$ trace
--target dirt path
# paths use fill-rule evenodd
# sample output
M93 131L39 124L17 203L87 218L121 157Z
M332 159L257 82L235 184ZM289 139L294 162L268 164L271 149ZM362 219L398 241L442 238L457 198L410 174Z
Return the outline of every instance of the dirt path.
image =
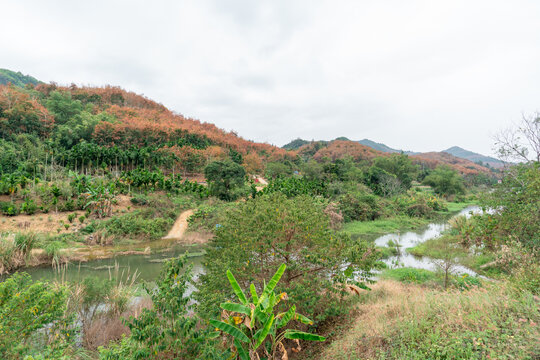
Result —
M259 185L256 186L257 191L259 191L263 189L264 187L268 185L268 183L265 179L260 176L255 176L255 177L257 180Z
M163 239L181 239L188 227L188 223L187 220L194 212L192 209L185 211L182 213L180 215L169 232Z

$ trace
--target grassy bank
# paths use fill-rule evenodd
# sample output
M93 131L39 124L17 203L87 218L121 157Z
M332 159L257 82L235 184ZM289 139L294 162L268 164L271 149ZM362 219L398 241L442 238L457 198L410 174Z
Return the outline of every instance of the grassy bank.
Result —
M489 284L485 287L466 291L445 291L428 289L418 285L401 283L391 280L382 280L373 286L373 291L365 293L352 326L342 331L330 345L314 358L323 359L493 359L533 359L540 354L538 301L529 293L518 294L509 290L502 284Z
M351 235L356 234L375 235L404 230L411 230L428 224L431 220L423 218L416 218L405 216L396 216L390 218L380 219L369 221L358 221L350 222L345 224L343 230Z
M470 202L448 202L447 204L447 208L449 213L452 213L460 211L469 206L477 205L477 203L476 202L472 202L468 201Z

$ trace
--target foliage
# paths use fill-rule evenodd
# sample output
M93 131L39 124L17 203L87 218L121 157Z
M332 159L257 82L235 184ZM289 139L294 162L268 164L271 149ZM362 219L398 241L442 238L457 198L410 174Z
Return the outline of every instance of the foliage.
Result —
M534 163L517 165L509 169L505 175L501 183L496 186L494 191L483 198L482 205L497 210L493 215L485 219L489 222L482 227L492 227L490 232L494 238L502 238L504 242L512 238L517 239L527 248L531 249L540 248L540 202L540 163Z
M67 352L73 343L74 334L70 329L71 318L65 316L67 293L64 287L55 287L47 283L39 282L33 282L27 273L17 273L0 283L0 358L5 359L19 359L27 355L36 355L41 354L46 357L59 358Z
M115 200L116 194L116 188L114 183L110 183L106 184L102 182L93 182L87 186L87 192L83 195L86 200L85 208L90 209L92 213L94 213L97 218L103 218L111 215L113 201Z
M263 279L271 277L269 271L284 263L288 267L279 290L286 292L300 311L314 315L317 321L325 320L329 316L343 311L348 305L346 301L340 301L341 288L335 284L343 284L348 280L367 281L379 253L364 241L352 241L349 236L330 230L328 217L324 214L325 204L306 196L289 199L278 193L258 197L247 201L230 210L220 227L215 231L216 235L208 250L205 263L206 273L200 277L199 292L195 295L199 303L199 308L205 316L210 316L215 310L215 306L224 298L230 298L232 292L223 286L223 275L226 269L235 269L236 277L242 287L246 288L250 282L262 283Z
M242 166L232 161L214 161L206 166L204 173L209 186L210 193L215 196L223 200L234 200L237 196L235 190L244 186L245 176L246 175L245 170Z
M278 177L278 178L271 180L268 185L261 190L260 193L265 194L271 194L276 192L280 192L290 198L301 195L320 196L326 196L326 184L320 180L311 180L305 177Z
M348 193L348 194L341 196L338 203L339 208L343 215L346 222L355 221L368 221L378 219L382 214L382 204L375 195L367 193Z
M299 340L324 341L325 337L292 329L288 325L292 319L307 324L314 323L304 316L296 312L296 305L280 306L282 300L287 301L287 293L276 294L274 290L285 271L286 267L283 263L258 295L254 284L250 285L251 300L248 299L231 272L227 270L227 278L240 303L226 302L219 305L223 309L221 321L211 319L210 324L229 336L233 339L235 350L235 357L242 360L266 358L275 359L280 352L286 358L287 351L283 344L284 339ZM282 308L281 313L278 308Z
M155 286L148 284L144 286L152 299L153 307L149 309L145 308L138 317L131 317L125 322L132 333L118 344L113 344L108 348L100 348L100 358L109 360L116 359L150 359L173 358L193 358L216 359L220 358L213 346L212 334L206 330L200 330L197 326L197 317L189 315L190 305L190 297L186 296L189 288L192 274L190 266L186 267L186 256L167 261L164 265L156 282Z
M416 179L419 170L417 165L413 164L411 160L407 155L403 154L392 154L387 157L382 157L376 158L373 162L373 166L377 167L393 175L400 181L401 185L404 189L409 189L411 186L411 182Z
M462 178L456 171L451 168L447 166L441 165L434 170L427 176L423 179L423 184L431 186L437 194L448 196L452 195L461 194L465 191Z

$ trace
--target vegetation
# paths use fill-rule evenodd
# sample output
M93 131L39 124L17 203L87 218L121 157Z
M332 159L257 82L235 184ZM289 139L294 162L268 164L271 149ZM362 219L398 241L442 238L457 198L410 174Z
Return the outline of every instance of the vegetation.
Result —
M200 277L199 292L196 296L201 313L214 314L221 299L233 298L232 290L223 285L225 280L223 275L227 269L235 269L235 276L241 286L247 288L252 281L258 284L272 275L270 271L285 263L287 269L281 285L277 288L277 292L286 292L291 301L296 304L298 311L313 315L316 322L323 321L330 316L342 313L347 307L347 302L343 301L340 295L347 281L363 286L361 282L366 283L371 276L370 270L374 267L378 254L371 245L364 241L354 241L345 234L336 232L330 228L328 219L324 214L324 203L305 196L291 199L279 194L272 194L251 199L230 210L225 220L217 230L216 234L209 247L205 262L206 273Z
M155 102L117 88L83 88L29 83L26 87L0 86L0 203L2 233L0 241L0 321L0 358L13 359L98 358L106 359L181 358L215 359L360 358L400 359L449 358L533 358L540 351L534 341L538 336L539 243L540 169L537 157L509 136L500 139L501 153L524 161L499 171L442 153L418 154L384 153L345 138L317 142L293 141L289 151L247 141L210 125L176 115ZM32 281L27 274L10 274L27 265L50 264L62 273L69 258L90 250L110 254L119 249L148 249L169 231L190 226L182 241L203 243L204 272L194 279L187 257L167 259L157 280L137 288L134 274L128 280L111 272L108 279L85 278L77 283ZM375 247L374 236L421 227L432 221L443 222L465 206L478 203L486 212L451 219L446 233L405 251L429 258L439 271L394 267L393 258L404 250L397 241L384 248ZM536 116L526 120L518 132L536 150L539 122ZM458 263L499 281L493 282L454 273Z
M278 313L278 309L282 300L287 300L287 294L283 293L276 295L274 289L285 272L286 267L283 263L262 290L262 294L258 295L254 284L250 284L251 302L249 301L231 272L227 271L228 280L240 303L227 302L220 305L223 310L222 321L211 320L210 324L233 338L236 356L243 360L265 357L273 359L278 355L287 356L287 351L282 343L287 339L296 340L324 341L325 337L289 328L284 329L292 319L307 324L314 323L306 317L296 312L295 304Z

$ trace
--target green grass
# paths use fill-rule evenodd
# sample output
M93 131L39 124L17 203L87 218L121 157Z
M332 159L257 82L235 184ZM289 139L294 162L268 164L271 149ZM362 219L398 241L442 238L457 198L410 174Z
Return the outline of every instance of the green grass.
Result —
M385 233L414 229L425 225L429 223L429 219L406 217L408 216L399 216L371 221L356 221L345 224L343 230L349 234L360 235L385 234Z
M474 202L448 202L447 204L448 212L450 212L451 213L460 211L465 208L469 206L476 205L476 203Z
M387 269L381 274L381 278L395 280L400 282L413 283L418 283L418 284L435 281L437 278L437 274L431 271L423 269L404 267L405 268Z

